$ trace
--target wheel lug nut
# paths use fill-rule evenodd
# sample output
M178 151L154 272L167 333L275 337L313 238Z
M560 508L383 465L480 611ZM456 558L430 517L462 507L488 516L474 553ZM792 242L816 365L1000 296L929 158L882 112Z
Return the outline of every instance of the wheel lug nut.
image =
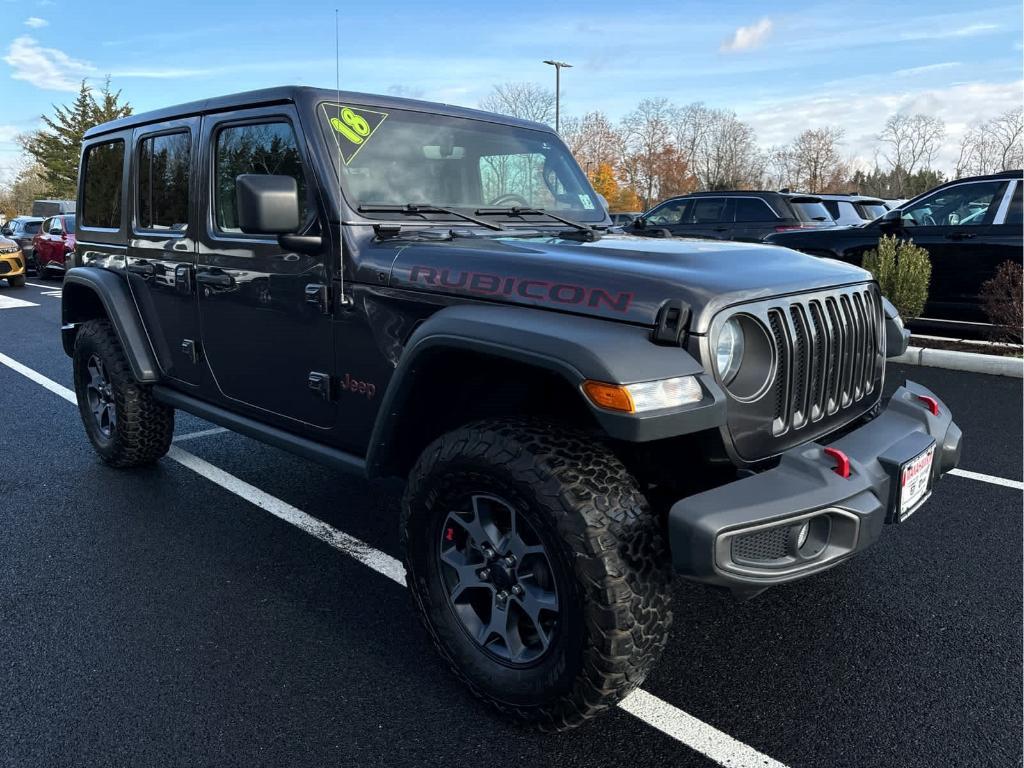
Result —
M512 594L517 596L521 596L524 591L522 587L518 584L512 586L511 590Z
M516 562L514 555L509 555L503 558L503 562L507 567L511 567L515 566Z
M503 590L498 592L496 596L499 604L504 604L508 599L509 595L507 591Z
M478 575L480 579L485 581L489 579L491 574L490 570L486 568L479 570Z

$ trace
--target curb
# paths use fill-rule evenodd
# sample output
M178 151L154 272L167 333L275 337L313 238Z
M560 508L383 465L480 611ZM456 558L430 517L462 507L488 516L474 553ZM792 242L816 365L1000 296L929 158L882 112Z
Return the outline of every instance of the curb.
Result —
M993 355L916 347L910 346L904 354L889 358L888 361L907 364L1018 378L1024 378L1024 359Z

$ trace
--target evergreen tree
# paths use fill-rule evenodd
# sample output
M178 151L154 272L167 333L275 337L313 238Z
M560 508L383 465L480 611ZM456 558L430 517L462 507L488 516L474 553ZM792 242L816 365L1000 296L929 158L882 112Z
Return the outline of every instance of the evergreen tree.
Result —
M45 194L55 198L72 199L76 196L79 159L84 133L94 126L104 122L131 114L132 109L129 104L120 102L121 91L112 92L109 77L105 82L99 102L94 97L91 89L83 79L77 98L71 105L54 105L54 116L42 116L44 128L21 137L20 142L41 169L41 178L46 190Z

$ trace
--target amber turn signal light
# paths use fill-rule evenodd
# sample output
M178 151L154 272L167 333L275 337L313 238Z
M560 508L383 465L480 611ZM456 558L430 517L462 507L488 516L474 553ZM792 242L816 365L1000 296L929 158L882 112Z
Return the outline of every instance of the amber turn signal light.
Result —
M628 413L635 412L634 402L629 392L624 386L605 383L591 380L583 382L583 389L588 398L596 405L603 408Z

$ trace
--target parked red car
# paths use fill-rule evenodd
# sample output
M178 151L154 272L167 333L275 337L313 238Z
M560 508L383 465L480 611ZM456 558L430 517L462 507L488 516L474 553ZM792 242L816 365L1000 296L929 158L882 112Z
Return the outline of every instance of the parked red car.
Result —
M66 269L66 262L74 251L76 239L75 232L75 214L59 214L46 219L43 223L38 234L33 237L33 247L37 265L37 274L41 277L62 275Z

